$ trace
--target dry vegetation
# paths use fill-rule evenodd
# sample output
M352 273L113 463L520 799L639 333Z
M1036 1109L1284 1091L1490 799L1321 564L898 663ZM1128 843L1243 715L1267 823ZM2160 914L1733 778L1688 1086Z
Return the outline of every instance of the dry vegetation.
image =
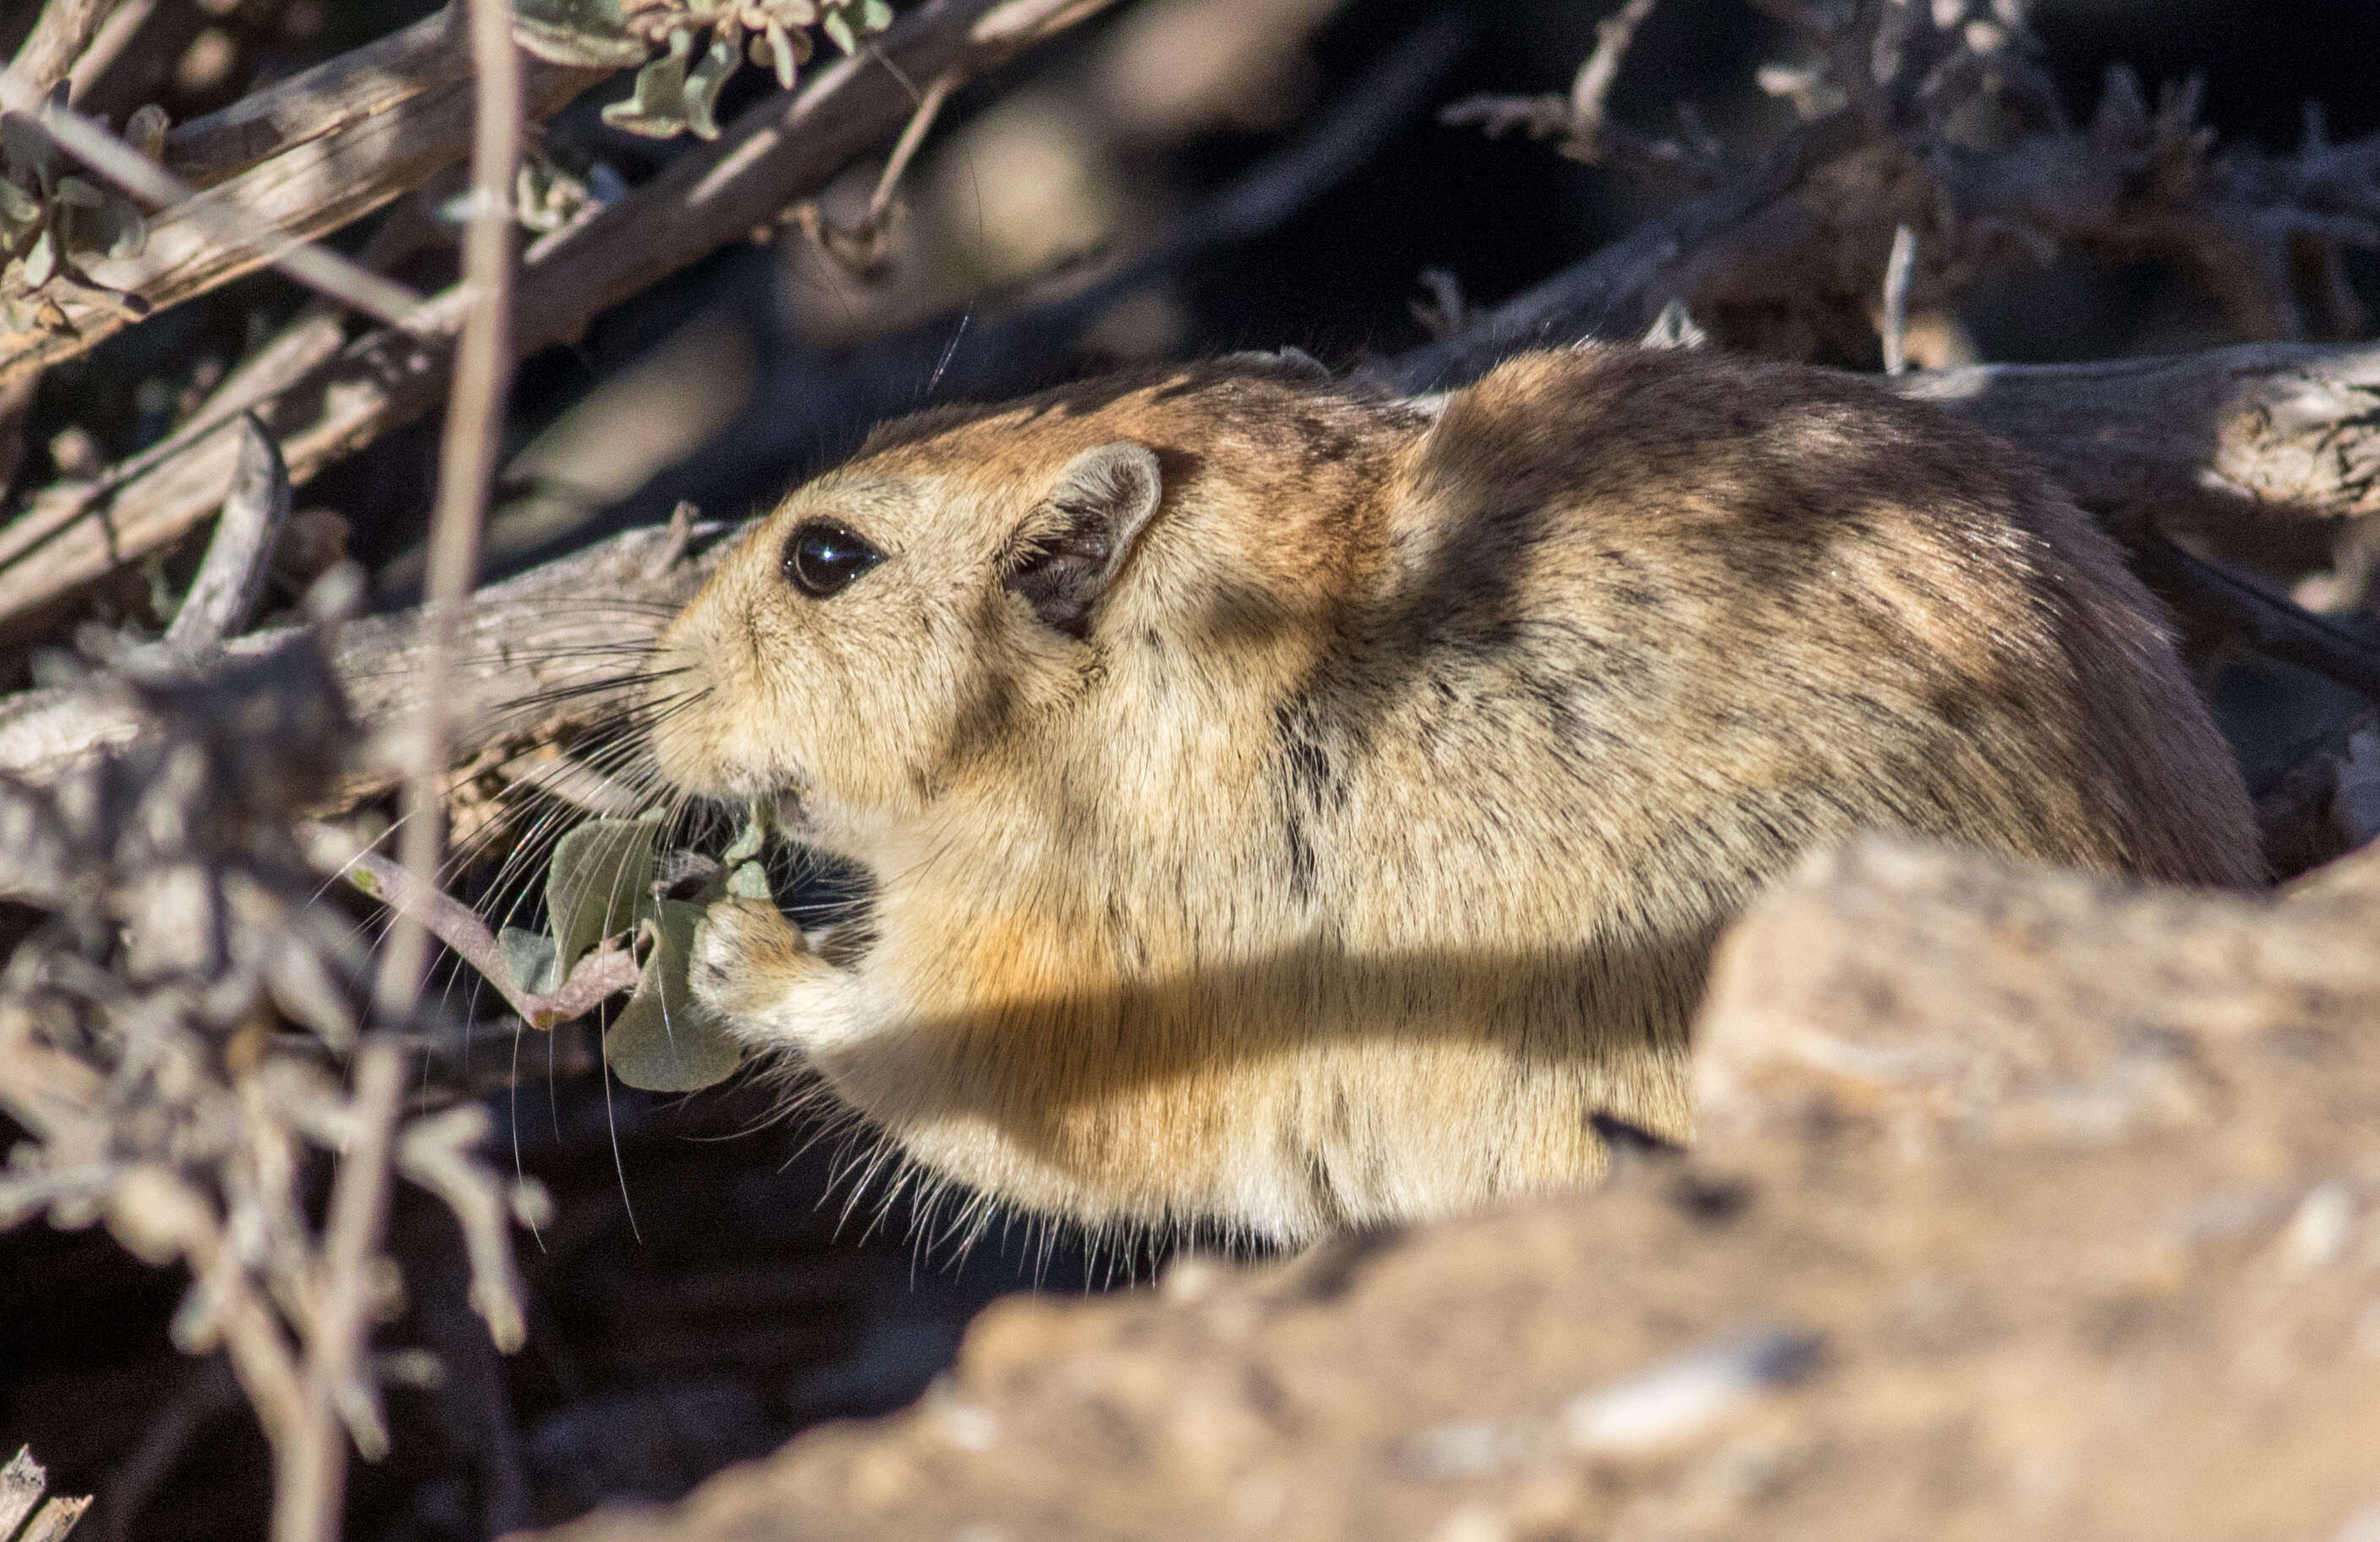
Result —
M1786 110L1640 124L1614 106L1657 0L1612 9L1565 92L1460 96L1448 86L1482 23L1452 6L1396 35L1312 113L1299 96L1330 0L462 0L413 21L330 0L47 0L0 26L17 50L0 83L0 888L9 952L0 981L0 1215L20 1289L122 1291L96 1235L177 1275L169 1334L194 1367L171 1391L65 1369L0 1395L0 1436L63 1430L115 1536L204 1533L203 1510L278 1536L486 1536L625 1494L665 1495L809 1422L903 1402L947 1359L958 1324L1014 1269L903 1277L905 1245L751 1217L827 1189L823 1158L723 1184L678 1137L743 1131L771 1117L766 1092L737 1086L681 1107L612 1092L603 1059L640 1087L702 1087L734 1068L653 1062L622 999L668 965L694 905L787 873L655 847L619 777L637 650L700 579L725 528L677 502L674 467L698 459L723 498L771 483L920 399L1014 392L1099 362L1204 348L1178 297L1188 277L1275 236L1414 131L1544 140L1493 152L1517 178L1554 153L1621 178L1640 217L1584 258L1485 308L1448 272L1414 275L1421 339L1332 362L1413 394L1456 386L1515 350L1600 337L1728 348L1871 370L2024 443L2134 552L2240 729L2277 877L2315 869L2380 831L2380 643L2370 603L2380 510L2380 367L2362 255L2380 249L2380 134L2336 142L2315 111L2288 154L2219 140L2195 87L2112 72L2088 108L2063 96L2019 0L1748 0L1776 29L1756 84ZM1988 361L1969 324L1981 297L2078 266L2156 270L2209 319L2188 352L2058 365ZM1221 180L1132 176L1220 127L1278 136ZM567 344L603 362L564 406L540 370ZM629 351L588 343L643 305L672 334ZM1548 1535L1596 1535L1613 1509L1590 1493ZM558 826L591 820L517 917ZM735 263L772 244L778 287L760 298ZM654 1252L622 1252L629 1196L642 1196ZM223 1428L243 1402L261 1430L268 1452ZM156 1369L158 1344L91 1356ZM348 1486L351 1449L393 1475ZM443 408L435 455L407 426ZM1354 1505L1331 1524L1403 1526ZM477 967L431 964L431 933Z

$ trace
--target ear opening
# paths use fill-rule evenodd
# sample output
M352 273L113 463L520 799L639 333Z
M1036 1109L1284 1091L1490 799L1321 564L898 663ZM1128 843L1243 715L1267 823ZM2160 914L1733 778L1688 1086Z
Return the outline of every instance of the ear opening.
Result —
M1162 479L1158 456L1145 445L1122 441L1086 451L1069 462L1051 489L1020 529L1018 551L1005 563L1002 577L1006 587L1026 599L1042 623L1078 639L1087 635L1090 613L1162 496Z

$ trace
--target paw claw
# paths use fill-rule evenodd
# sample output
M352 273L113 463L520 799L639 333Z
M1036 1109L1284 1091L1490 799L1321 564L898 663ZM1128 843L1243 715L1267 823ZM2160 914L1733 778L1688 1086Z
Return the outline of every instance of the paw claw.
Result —
M698 1001L731 1018L750 1019L781 996L793 978L807 971L814 960L799 934L771 901L735 898L714 903L696 930L688 965L689 982Z

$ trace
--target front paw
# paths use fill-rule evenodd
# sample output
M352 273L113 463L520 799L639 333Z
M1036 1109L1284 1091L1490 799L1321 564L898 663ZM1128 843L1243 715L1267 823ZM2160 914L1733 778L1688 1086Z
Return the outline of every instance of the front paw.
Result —
M689 983L698 1002L732 1020L749 1022L764 1016L801 977L824 965L772 901L732 897L711 905L695 932L688 966Z

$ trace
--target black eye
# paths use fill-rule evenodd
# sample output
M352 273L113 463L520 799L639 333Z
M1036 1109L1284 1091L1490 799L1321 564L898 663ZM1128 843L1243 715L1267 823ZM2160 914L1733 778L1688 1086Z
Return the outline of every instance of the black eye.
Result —
M795 588L813 599L824 599L838 593L884 560L884 553L845 527L829 520L812 520L796 527L785 547L782 564L783 573Z

